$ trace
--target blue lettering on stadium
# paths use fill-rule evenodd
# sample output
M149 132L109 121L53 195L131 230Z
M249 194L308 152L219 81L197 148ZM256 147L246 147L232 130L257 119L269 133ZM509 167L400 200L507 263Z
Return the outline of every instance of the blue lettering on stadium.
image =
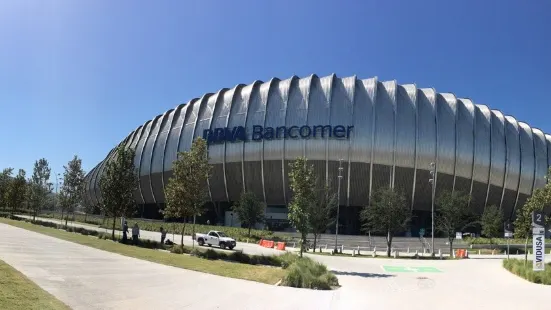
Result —
M208 144L212 144L228 142L273 140L274 139L297 139L324 138L349 139L354 126L347 126L339 125L335 126L327 125L317 125L311 126L307 125L301 126L295 126L265 127L258 125L254 125L249 133L246 128L242 126L207 129L203 130L203 137Z

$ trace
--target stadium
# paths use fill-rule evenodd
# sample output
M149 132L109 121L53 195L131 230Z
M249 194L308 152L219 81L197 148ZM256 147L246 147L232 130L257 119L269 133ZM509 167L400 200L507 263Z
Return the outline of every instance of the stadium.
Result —
M213 166L209 187L208 211L199 220L238 226L230 207L244 191L253 191L266 205L267 225L274 230L287 228L287 206L291 198L288 175L290 162L300 156L306 156L321 180L337 188L339 160L343 166L340 197L340 233L360 234L359 212L369 201L374 190L381 187L392 187L404 193L415 216L412 225L413 233L420 227L429 227L431 204L430 164L434 163L436 178L435 197L444 190L459 191L472 195L471 205L480 213L489 205L499 206L506 218L513 218L517 209L522 206L534 189L546 185L545 175L551 162L551 136L499 111L449 93L439 93L431 88L418 88L413 84L400 85L395 81L380 81L376 78L359 79L355 76L340 78L333 74L325 77L311 76L304 78L292 77L285 80L274 78L266 82L259 81L203 95L153 118L131 132L120 144L136 149L135 163L141 180L135 198L141 216L159 219L165 200L163 189L171 175L171 168L178 152L188 150L194 138L203 137L208 141L210 162ZM113 150L87 174L85 180L85 202L96 206L102 197L98 182L106 164L113 154Z

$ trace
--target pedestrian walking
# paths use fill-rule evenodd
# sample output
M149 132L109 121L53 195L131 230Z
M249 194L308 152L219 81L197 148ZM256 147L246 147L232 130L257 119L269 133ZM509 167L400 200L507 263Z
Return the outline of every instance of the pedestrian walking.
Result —
M128 231L128 226L126 221L124 221L123 224L123 234L122 243L125 244L126 244L128 240L128 235L127 237Z
M135 223L132 229L132 235L133 243L134 245L138 245L140 233L138 224L136 223Z
M163 245L164 244L167 232L163 227L160 228L161 236L161 245Z

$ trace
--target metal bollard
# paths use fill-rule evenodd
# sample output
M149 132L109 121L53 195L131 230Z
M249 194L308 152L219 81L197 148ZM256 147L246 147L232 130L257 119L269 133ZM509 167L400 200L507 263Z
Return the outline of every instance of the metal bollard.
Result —
M360 248L358 245L357 250L357 254L360 255Z
M415 251L415 256L418 256L419 252L418 254L418 250Z
M376 247L374 247L372 254L373 257L376 257L377 253L376 255Z
M353 249L352 256L353 257L355 257L355 249Z
M344 251L344 245L341 245L341 249L340 253L341 255Z
M410 252L410 248L408 246L407 251L408 255Z
M441 260L443 259L443 255L441 251L441 249L439 249L439 256Z
M397 258L397 251L394 251L393 253L393 257L396 258Z
M481 255L481 250L479 248L478 254Z

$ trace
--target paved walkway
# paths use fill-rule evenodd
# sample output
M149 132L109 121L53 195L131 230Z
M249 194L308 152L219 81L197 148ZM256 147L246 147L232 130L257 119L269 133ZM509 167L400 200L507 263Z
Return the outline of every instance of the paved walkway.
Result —
M325 264L337 274L342 287L334 291L317 291L273 286L241 280L225 278L157 264L98 250L6 225L0 224L0 258L19 270L42 287L75 309L183 309L362 309L366 308L419 310L434 309L538 309L545 308L545 298L551 294L551 287L530 283L511 274L501 267L502 259L479 259L444 261L402 260L360 258L308 255Z
M333 300L338 301L339 291L318 291L274 286L248 281L222 277L153 263L99 250L0 223L0 258L20 271L40 286L74 309L249 309L338 309Z

